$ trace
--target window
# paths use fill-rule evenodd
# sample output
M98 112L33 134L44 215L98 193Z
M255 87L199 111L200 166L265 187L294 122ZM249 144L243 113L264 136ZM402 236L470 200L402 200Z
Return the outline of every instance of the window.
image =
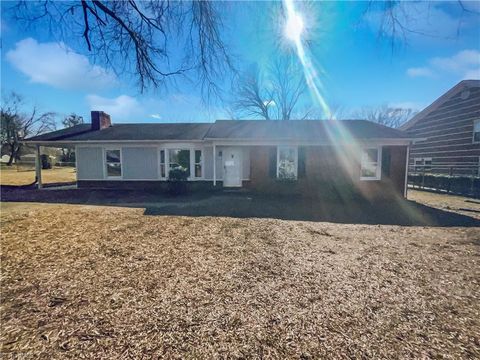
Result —
M169 152L169 171L175 169L179 169L186 172L188 177L190 176L190 150L178 149L170 149Z
M366 149L363 149L361 157L361 171L360 180L380 180L381 176L381 172L379 159L381 159L381 148L370 148Z
M121 177L122 175L121 153L121 149L107 149L105 152L106 171L107 177Z
M475 143L479 143L480 141L480 119L478 119L474 121L473 134L473 142Z
M424 158L424 170L426 171L430 171L432 167L432 158Z
M285 180L295 180L297 177L297 147L281 146L277 150L277 178Z
M432 168L432 158L414 158L414 171L418 171L421 172L426 171L430 171Z
M194 170L195 178L201 178L202 176L202 151L200 150L195 150L194 155L195 156L194 163Z
M166 177L165 160L165 150L160 150L160 176L161 178L165 178Z

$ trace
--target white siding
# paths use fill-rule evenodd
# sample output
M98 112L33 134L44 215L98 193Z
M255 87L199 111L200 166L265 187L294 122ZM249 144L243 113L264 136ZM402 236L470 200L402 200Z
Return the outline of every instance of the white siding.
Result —
M224 148L226 147L221 146L217 146L216 149L215 160L216 158L216 179L218 180L222 180L223 178L223 160L222 162L223 157L220 157L219 154L221 151L223 156Z
M159 175L158 171L159 159L158 161L159 151L157 147L122 147L122 163L123 179L128 180L145 180L158 179Z
M205 147L203 150L204 174L204 178L207 179L213 179L213 147Z
M103 151L102 147L77 147L76 151L77 167L77 178L80 180L101 180L104 178L103 159Z
M250 178L250 148L248 147L243 147L242 158L242 180L246 180Z

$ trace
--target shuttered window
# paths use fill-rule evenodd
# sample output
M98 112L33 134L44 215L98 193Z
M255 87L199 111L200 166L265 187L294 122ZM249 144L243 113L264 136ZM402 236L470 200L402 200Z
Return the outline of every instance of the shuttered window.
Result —
M473 142L475 143L479 143L480 141L480 119L478 119L474 121L473 138Z

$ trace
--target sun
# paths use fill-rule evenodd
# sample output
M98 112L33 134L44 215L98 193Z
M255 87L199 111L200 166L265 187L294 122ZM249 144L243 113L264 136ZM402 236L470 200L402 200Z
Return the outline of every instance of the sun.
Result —
M288 14L288 17L285 24L284 33L285 37L289 40L293 42L300 41L303 33L305 29L305 26L303 18L298 12L293 12Z

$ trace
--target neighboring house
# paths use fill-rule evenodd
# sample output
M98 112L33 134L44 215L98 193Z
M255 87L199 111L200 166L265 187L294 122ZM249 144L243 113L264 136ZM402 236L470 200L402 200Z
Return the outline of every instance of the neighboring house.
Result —
M409 162L411 171L451 174L479 175L480 159L480 80L463 80L406 123L399 128L408 132L412 137L425 139L415 143L410 150Z
M111 124L109 115L98 111L92 111L92 122L30 138L27 142L39 146L75 146L77 165L77 182L79 187L113 187L117 188L148 187L162 188L169 176L169 170L177 168L184 169L189 175L189 185L193 188L245 187L259 192L298 193L310 196L335 193L342 195L350 191L358 192L369 198L405 195L407 150L412 138L401 131L363 120L321 121L222 120L207 123Z

